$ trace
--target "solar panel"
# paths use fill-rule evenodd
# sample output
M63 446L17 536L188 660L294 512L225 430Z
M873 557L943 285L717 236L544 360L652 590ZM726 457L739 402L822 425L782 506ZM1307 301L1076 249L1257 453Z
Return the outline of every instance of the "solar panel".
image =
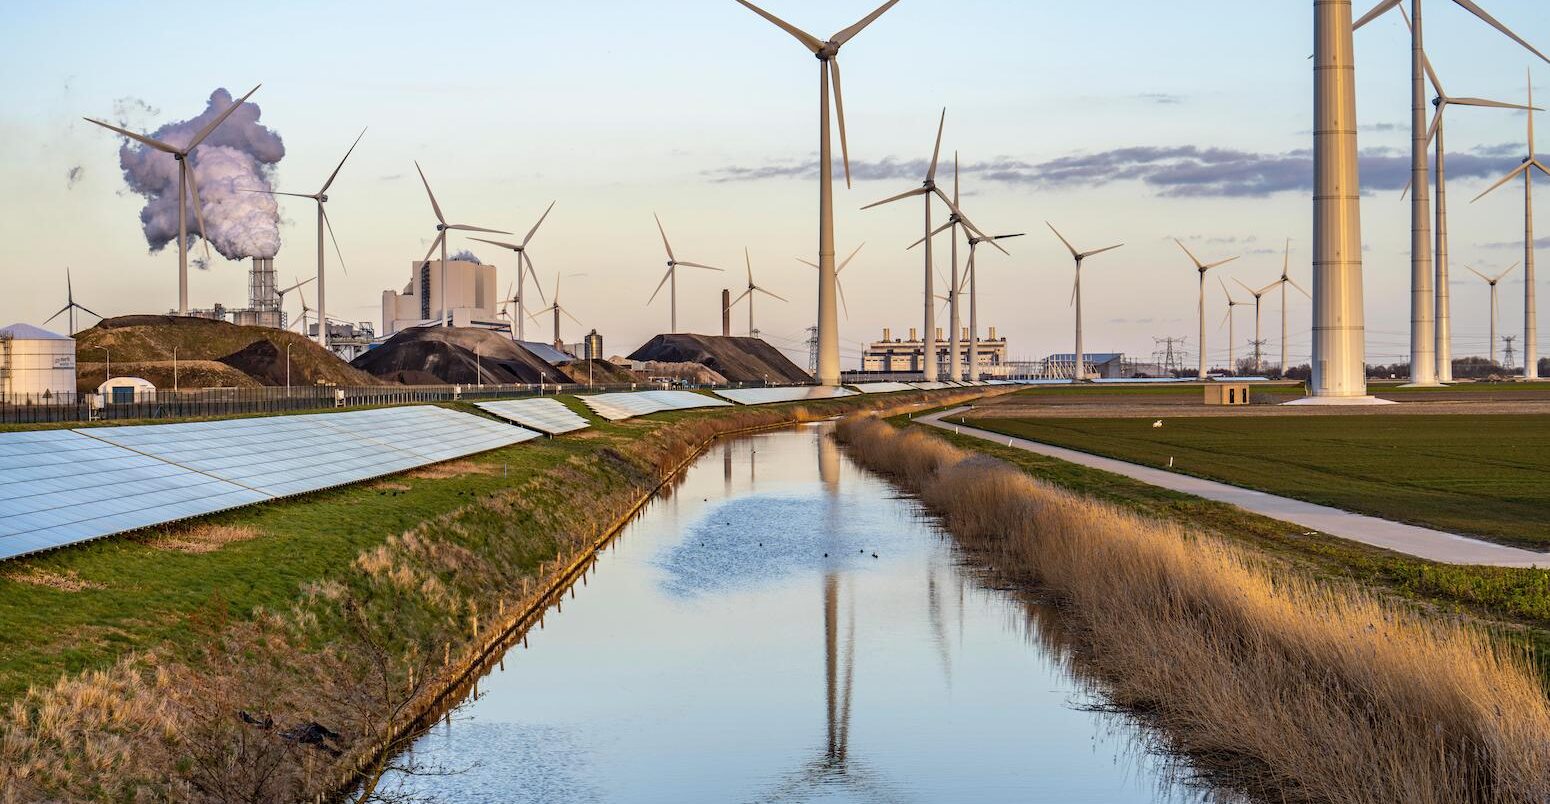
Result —
M557 400L548 397L475 403L476 406L492 414L528 428L552 435L557 435L584 429L590 426L588 421Z
M949 387L945 382L917 382L909 384L914 388L918 390L936 390Z
M702 394L686 391L659 390L639 392L638 395L645 397L661 405L663 410L679 410L709 407L730 406L728 402Z
M0 559L301 493L333 487L538 438L537 432L438 407L417 406L351 412L153 425L0 434Z
M854 396L859 393L843 387L821 386L793 386L789 387L754 388L719 390L714 393L742 405L757 405L801 401L813 401Z
M725 401L694 392L659 390L655 391L621 392L582 396L581 401L597 414L612 421L617 421L664 411L728 405Z
M900 382L877 382L873 383L852 384L850 387L864 394L888 393L915 390L911 385Z

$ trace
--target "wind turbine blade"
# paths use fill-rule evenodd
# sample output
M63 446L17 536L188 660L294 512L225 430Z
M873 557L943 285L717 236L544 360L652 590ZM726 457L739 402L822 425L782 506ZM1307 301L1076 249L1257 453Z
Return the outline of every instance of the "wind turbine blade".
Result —
M75 307L100 319L104 317L99 314L95 313L96 312L79 304L74 304Z
M1524 172L1529 169L1532 162L1524 162L1515 168L1494 184L1470 201L1474 203L1503 185L1514 178L1520 173Z
M438 233L432 242L430 248L421 262L422 265L428 264L431 258L435 253L446 236L446 232L444 231Z
M53 320L71 309L71 305L67 305L48 318L43 321L41 325L46 326ZM69 333L73 335L75 333Z
M1178 238L1174 238L1176 242L1180 247L1189 257L1199 270L1204 270L1205 266L1200 261Z
M725 309L730 309L742 301L742 299L748 296L752 293L751 289L745 291L729 302Z
M755 286L752 290L784 302L790 302L786 298L760 287Z
M1547 63L1550 63L1550 59L1488 13L1470 0L1453 0L1458 4L1480 19L1520 45Z
M1528 111L1531 107L1521 104L1517 104L1474 97L1464 97L1460 98L1448 98L1447 103L1452 104ZM1534 111L1543 111L1536 107Z
M836 33L831 40L837 46L842 46L898 2L898 0L890 0L854 24Z
M1401 0L1383 0L1379 4L1356 21L1353 25L1353 31L1358 30L1365 25L1400 4Z
M346 161L353 152L354 149L364 135L366 128L363 129L329 177L317 195L325 194L336 178Z
M1427 131L1427 140L1428 146L1435 142L1437 136L1440 129L1445 108L1447 104L1443 104L1438 106L1434 112L1432 119ZM1447 103L1451 103L1455 102L1450 99Z
M1080 256L1085 259L1086 258L1117 249L1125 245L1122 243L1082 253Z
M841 82L840 69L837 56L829 60L829 68L831 73L841 148L847 189L851 188L851 175L848 157L848 143L847 139Z
M836 276L849 264L865 245L865 241L862 244L857 246L838 266L836 270Z
M1256 298L1262 296L1278 285L1282 281L1278 279L1268 284L1254 293Z
M1490 284L1495 284L1495 280L1489 277L1472 267L1466 264L1466 269L1473 273L1478 277Z
M312 200L317 200L315 195L279 191L244 188L236 188L238 191L281 196L304 198Z
M1233 281L1253 296L1257 298L1263 291L1257 291L1235 277Z
M747 280L750 288L754 286L751 268L751 257L748 248L745 246L745 260L747 264Z
M954 221L948 221L932 231L929 237L934 237L943 232L949 229L954 225ZM907 250L912 250L926 241L927 237L924 236L907 247Z
M1005 234L995 236L989 239L993 241L1018 237L1025 236L1027 233L1015 233L1011 234Z
M1222 320L1219 324L1219 329L1227 324L1231 318L1233 310L1233 305L1229 303L1228 309Z
M348 276L347 268L342 254L342 250L339 245L333 229L332 228L330 219L326 212L326 206L320 203L320 207L325 227L334 246L341 270L344 275Z
M569 313L569 311L562 307L558 307L559 311L572 321L580 326L584 326L578 319Z
M254 94L262 85L256 86L245 95L235 101L202 129L188 144L183 150L184 154L190 152L197 146L211 133Z
M944 106L939 123L939 128L927 176L927 182L934 181L938 164L942 137L945 126L945 117L946 109Z
M680 266L723 272L723 269L707 265L685 261L677 261L675 265Z
M1209 270L1232 262L1240 258L1240 256L1235 256L1212 263L1203 266L1203 270Z
M470 240L481 242L512 250L520 250L521 246L515 244L475 237L469 237Z
M433 208L433 211L437 218L439 223L446 224L444 216L423 172L423 170L416 160L415 165L424 185Z
M1518 268L1522 264L1516 261L1514 264L1497 276L1496 281L1499 281Z
M1296 282L1288 277L1286 281L1308 298L1311 299L1311 294Z
M297 289L315 280L315 276L306 279L298 281L291 286L277 292L277 293L281 295Z
M913 189L871 204L861 207L862 211L891 203L908 198L925 194L930 191L922 186L921 188Z
M200 238L205 254L207 268L212 259L210 254L208 230L202 215L202 200L199 192L194 165L190 161L187 165L188 186L192 197L193 205L200 231Z
M546 209L539 219L525 236L522 242L524 248L530 241L549 214L556 202L551 200L551 204Z
M658 226L664 245L665 249L670 261L675 261L675 258L663 226L659 216L654 212L654 217Z
M746 0L736 0L742 5L793 36L811 51L815 53L822 49L824 43L815 37L754 5Z
M648 306L652 303L673 273L674 269L670 267L664 275L656 288L648 299Z
M814 263L802 258L794 258L799 262L809 266L816 269L820 267L817 263Z
M837 276L836 281L836 287L841 305L847 320L849 316L848 309L842 283L839 282Z
M1550 169L1542 162L1536 158L1535 158L1526 164L1530 164L1535 168L1546 175L1550 175Z
M933 192L939 197L963 226L982 240L1003 253L1010 256L1009 252L997 243L970 219L956 204L949 200L940 188L933 188Z
M519 258L521 263L525 264L530 276L533 280L535 288L539 293L541 301L548 303L542 291L542 284L537 274L530 257L525 250L519 253ZM523 268L519 265L519 271Z
M91 118L82 118L85 120L113 131L154 149L169 154L179 154L178 149L170 145L105 122Z
M1046 221L1046 224L1057 237L1068 249L1074 258L1078 258L1081 256L1077 251L1050 222Z
M449 230L468 231L503 234L512 234L507 231L462 224L451 224L444 227Z
M1073 280L1072 291L1068 304L1069 307L1074 307L1078 286L1078 279L1074 278Z

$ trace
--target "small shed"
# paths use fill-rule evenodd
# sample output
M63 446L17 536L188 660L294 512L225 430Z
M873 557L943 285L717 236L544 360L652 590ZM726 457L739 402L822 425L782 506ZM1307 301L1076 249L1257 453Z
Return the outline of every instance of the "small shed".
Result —
M1206 383L1204 390L1204 404L1214 406L1237 406L1250 404L1250 387L1248 383L1232 382Z
M156 387L144 378L124 376L108 379L96 388L101 400L107 404L131 404L143 402L154 402L156 394Z

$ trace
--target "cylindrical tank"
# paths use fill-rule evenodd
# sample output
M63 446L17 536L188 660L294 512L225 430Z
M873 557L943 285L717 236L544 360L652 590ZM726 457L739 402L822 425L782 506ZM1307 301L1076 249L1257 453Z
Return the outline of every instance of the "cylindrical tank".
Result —
M16 403L74 395L76 388L76 344L72 338L25 324L0 328L0 374L3 378L2 389L9 402Z

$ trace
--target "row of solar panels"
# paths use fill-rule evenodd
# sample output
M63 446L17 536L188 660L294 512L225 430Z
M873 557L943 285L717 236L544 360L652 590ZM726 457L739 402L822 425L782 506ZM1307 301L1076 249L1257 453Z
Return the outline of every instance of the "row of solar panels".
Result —
M437 407L417 406L348 412L157 425L0 433L0 560L109 535L355 482L539 438L539 432Z
M611 421L617 421L658 412L722 406L730 406L731 403L708 396L688 391L657 390L650 391L607 393L580 397L582 402L596 414Z

